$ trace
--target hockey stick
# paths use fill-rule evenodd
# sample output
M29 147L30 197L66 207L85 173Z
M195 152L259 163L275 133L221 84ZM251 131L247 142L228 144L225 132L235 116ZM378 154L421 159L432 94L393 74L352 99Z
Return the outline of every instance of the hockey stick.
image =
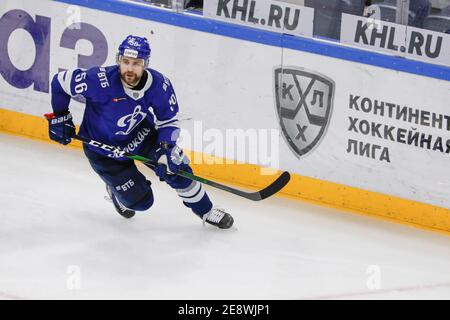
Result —
M200 177L185 171L180 170L175 174L211 186L254 201L259 201L267 198L273 195L279 191L289 182L290 178L289 172L285 171L273 182L268 186L261 190L256 192L247 192ZM124 151L117 147L104 144L100 142L76 134L71 138L78 140L95 147L116 153L121 157L126 157L135 160L140 161L153 168L158 164L157 162L145 157L137 155Z

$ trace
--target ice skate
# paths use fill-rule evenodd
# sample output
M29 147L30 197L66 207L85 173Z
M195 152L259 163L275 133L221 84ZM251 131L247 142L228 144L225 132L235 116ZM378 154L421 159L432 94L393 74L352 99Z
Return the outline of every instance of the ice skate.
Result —
M110 198L107 200L111 200L114 205L115 208L118 213L125 218L128 219L132 218L135 214L135 211L127 208L117 199L108 185L106 185L106 189Z
M234 220L232 216L230 214L219 208L213 207L208 213L204 214L202 218L204 224L207 223L216 226L221 229L226 229L230 228L233 224Z

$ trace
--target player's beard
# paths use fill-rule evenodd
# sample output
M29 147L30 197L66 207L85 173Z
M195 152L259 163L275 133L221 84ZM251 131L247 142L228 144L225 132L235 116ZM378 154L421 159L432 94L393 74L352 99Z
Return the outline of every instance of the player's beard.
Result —
M137 76L139 75L133 72L123 72L125 73L121 73L121 78L127 85L132 86L136 86L139 82L142 76Z

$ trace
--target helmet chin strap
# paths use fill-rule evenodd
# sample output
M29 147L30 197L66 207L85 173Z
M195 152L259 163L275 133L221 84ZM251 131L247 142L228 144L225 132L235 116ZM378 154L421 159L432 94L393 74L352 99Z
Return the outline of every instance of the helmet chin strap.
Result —
M127 88L129 89L133 89L133 86L127 83L121 78L122 85Z

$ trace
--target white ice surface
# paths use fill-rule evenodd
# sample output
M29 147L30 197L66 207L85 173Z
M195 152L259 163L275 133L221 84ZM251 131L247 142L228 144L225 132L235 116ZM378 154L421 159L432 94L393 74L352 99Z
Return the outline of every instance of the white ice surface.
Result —
M114 210L111 203L104 200L105 190L103 183L90 168L82 152L73 149L0 134L0 299L228 299L450 299L450 237L443 235L277 197L260 202L253 202L207 187L213 201L233 213L236 229L221 230L206 226L185 207L170 188L156 179L146 170L153 183L155 204L147 213L140 213L132 220L124 220ZM367 283L375 283L378 275L372 265L379 269L380 289L369 289ZM77 283L72 265L79 269L79 289L69 285Z

